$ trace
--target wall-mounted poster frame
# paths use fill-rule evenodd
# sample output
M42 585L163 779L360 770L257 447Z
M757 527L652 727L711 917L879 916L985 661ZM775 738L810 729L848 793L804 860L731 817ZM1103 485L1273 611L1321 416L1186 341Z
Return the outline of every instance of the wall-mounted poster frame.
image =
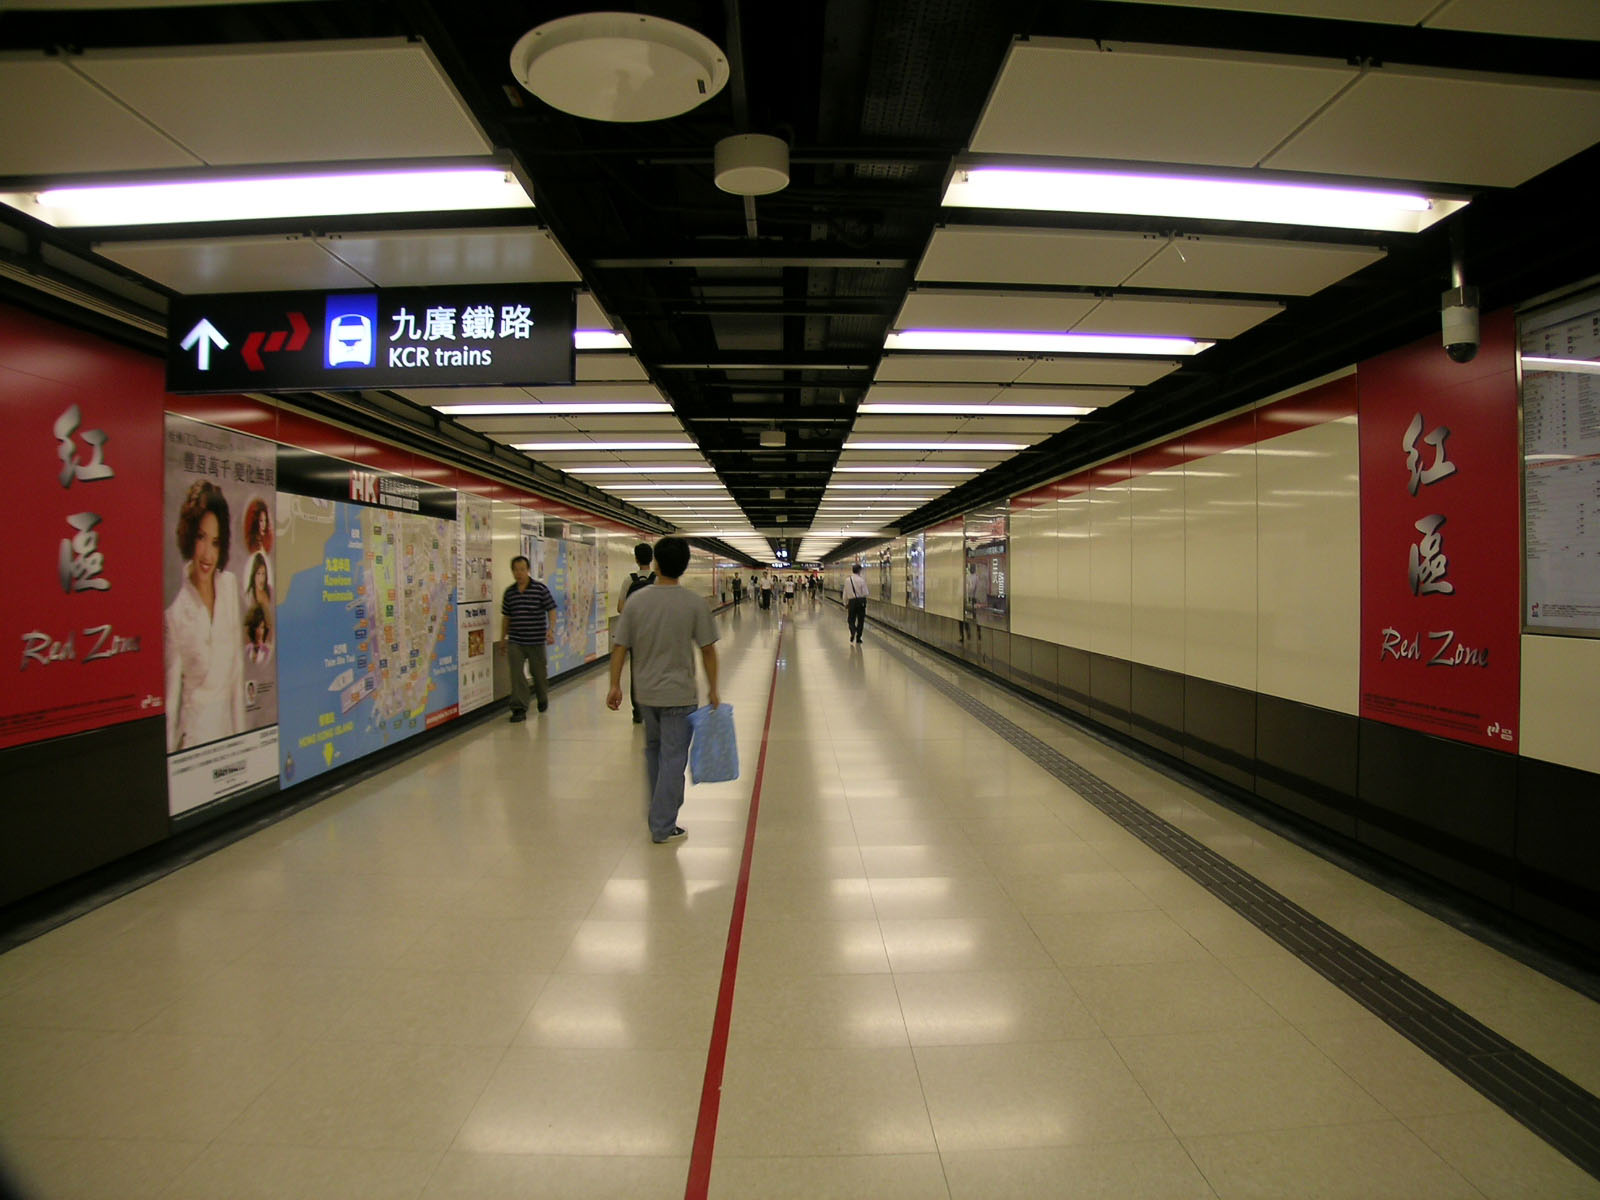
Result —
M1523 566L1523 633L1600 638L1600 283L1593 279L1553 297L1542 298L1517 313L1517 355L1522 464Z

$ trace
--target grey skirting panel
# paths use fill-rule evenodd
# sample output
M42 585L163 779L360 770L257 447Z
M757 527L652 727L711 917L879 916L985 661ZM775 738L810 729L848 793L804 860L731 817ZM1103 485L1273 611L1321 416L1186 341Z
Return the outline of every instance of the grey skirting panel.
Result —
M995 678L1215 781L1269 810L1358 844L1595 952L1600 950L1600 891L1595 888L1591 849L1600 839L1600 776L1457 742L1021 635L972 626L950 618L875 600L867 616L989 673Z

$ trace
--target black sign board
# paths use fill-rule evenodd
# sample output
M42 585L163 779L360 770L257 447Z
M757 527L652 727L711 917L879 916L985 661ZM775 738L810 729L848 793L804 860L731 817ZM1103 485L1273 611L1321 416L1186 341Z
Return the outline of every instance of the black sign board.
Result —
M175 297L169 312L167 390L173 393L332 390L387 388L572 384L574 377L575 290L569 285L497 284L353 291L254 293Z
M280 493L356 504L453 520L457 518L456 494L452 489L362 467L352 463L295 447L279 446L277 453L277 487Z

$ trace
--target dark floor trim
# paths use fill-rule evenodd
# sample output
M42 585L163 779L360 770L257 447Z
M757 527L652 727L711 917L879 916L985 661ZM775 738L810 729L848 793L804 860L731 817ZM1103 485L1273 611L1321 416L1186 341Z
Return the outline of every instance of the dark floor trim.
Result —
M1006 740L1336 986L1590 1174L1600 1179L1600 1099L1189 835L1177 828L895 646L883 643L908 669Z

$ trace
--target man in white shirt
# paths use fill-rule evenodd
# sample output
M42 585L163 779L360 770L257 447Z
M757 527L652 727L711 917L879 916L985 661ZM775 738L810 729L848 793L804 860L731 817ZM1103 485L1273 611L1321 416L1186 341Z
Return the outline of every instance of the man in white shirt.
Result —
M861 573L861 567L858 562L852 568L852 574L845 579L843 590L847 611L847 621L851 643L861 643L869 588Z

